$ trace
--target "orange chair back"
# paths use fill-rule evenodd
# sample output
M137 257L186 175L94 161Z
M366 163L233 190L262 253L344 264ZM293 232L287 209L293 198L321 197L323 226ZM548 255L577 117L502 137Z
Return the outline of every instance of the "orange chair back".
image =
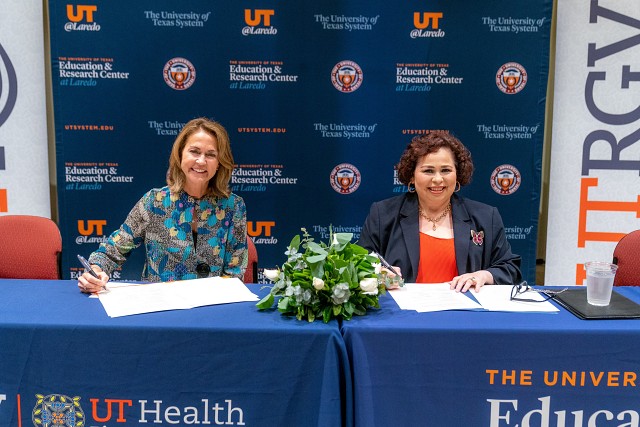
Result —
M247 237L248 261L247 268L243 279L245 283L258 283L258 255L257 250L253 241L248 235Z
M624 236L617 244L613 253L613 263L619 265L614 279L614 286L640 286L640 230L635 230Z
M0 278L39 279L61 279L60 259L62 248L62 241L59 229L55 222L48 218L28 215L8 215L0 217Z

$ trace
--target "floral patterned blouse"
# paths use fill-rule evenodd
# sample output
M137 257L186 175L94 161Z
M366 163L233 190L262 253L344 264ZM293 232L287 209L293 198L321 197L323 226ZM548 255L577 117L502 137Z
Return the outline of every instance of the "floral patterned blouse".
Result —
M142 281L160 282L193 279L200 277L196 271L197 265L203 263L209 266L210 270L209 276L230 276L242 279L247 265L248 257L246 238L246 207L242 198L232 193L227 199L209 195L197 200L183 191L173 195L167 186L159 189L153 189L146 193L133 208L120 228L111 234L89 258L89 263L99 265L107 275L112 276L113 271L123 264L132 250L144 244L146 252L146 260L142 275ZM192 220L197 215L197 237L195 246L192 230Z

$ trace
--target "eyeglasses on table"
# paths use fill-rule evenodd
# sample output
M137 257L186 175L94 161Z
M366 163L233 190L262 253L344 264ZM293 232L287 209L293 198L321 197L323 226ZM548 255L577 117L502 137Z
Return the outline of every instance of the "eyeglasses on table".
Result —
M531 302L543 302L547 301L552 298L556 295L561 293L567 290L569 288L565 288L558 290L536 289L528 285L527 280L520 283L513 285L511 292L510 301ZM522 297L528 292L535 292L540 293L544 295L543 299L537 299Z

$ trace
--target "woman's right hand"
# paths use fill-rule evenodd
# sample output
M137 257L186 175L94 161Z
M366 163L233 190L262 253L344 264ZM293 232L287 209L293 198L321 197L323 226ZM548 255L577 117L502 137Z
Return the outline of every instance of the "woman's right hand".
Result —
M392 266L400 275L396 274L396 272L382 266L382 272L386 279L385 281L385 285L388 290L399 289L402 285L402 279L400 267L396 266Z
M109 276L97 265L91 265L92 269L98 276L98 278L94 277L90 272L86 271L78 278L78 286L81 292L86 293L97 293L101 291L106 289L106 285L109 280Z

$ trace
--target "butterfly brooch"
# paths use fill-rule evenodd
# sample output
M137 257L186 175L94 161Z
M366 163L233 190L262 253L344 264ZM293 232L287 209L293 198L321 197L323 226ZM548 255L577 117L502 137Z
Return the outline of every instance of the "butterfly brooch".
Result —
M472 240L475 245L480 246L483 244L484 238L484 231L482 231L476 232L475 230L471 230L471 236Z

